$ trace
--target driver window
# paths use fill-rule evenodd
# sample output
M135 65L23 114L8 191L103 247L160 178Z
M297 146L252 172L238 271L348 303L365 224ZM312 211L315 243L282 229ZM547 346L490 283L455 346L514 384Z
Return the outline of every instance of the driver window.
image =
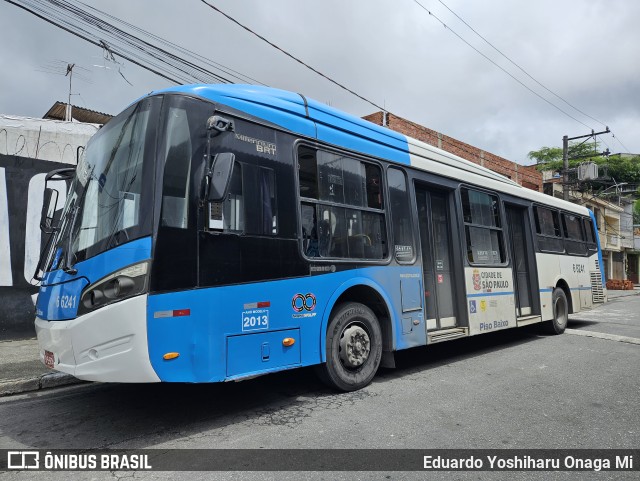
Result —
M223 202L211 202L209 205L209 229L236 233L243 232L245 228L245 211L243 189L243 181L242 177L243 167L240 163L236 162L233 168L233 172L230 182L228 195Z

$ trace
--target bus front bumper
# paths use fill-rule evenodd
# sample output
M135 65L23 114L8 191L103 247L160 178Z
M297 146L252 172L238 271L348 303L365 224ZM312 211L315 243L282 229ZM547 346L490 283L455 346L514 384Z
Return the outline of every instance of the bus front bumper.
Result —
M36 317L35 326L40 352L40 358L43 363L56 370L70 374L82 380L106 382L125 382L130 383L161 382L150 363L147 340L147 294L112 304L72 320L60 321L47 321Z

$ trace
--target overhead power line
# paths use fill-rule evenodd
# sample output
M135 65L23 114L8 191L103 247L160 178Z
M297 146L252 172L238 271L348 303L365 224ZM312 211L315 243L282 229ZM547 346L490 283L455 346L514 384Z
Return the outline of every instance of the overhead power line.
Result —
M265 84L236 70L214 61L151 33L143 29L77 0L5 0L45 21L102 49L106 59L117 63L115 55L143 68L175 84L200 82L207 83L231 83L237 80L247 83ZM335 85L382 111L386 109L333 79L267 39L205 0L200 0L205 4L259 39ZM536 92L470 44L418 1L414 1L461 40L523 86L540 98L577 122L589 127ZM509 60L520 69L524 70L505 56ZM122 28L115 27L114 23L119 24ZM462 19L449 9L455 15L468 26ZM120 75L124 76L118 68Z
M237 20L205 0L201 0L201 2L208 6L245 30L269 45L278 50L290 58L339 87L382 111L386 111L387 110L349 88L338 82L332 78L306 63L300 59L272 42Z
M474 33L494 50L542 88L557 98L576 111L603 126L606 126L606 124L583 111L543 84L535 78L521 66L505 54L488 40L477 31L455 12L441 0L438 0L439 2Z
M175 84L194 83L231 83L237 80L248 83L262 83L252 78L212 60L179 46L160 37L78 1L50 0L4 0L102 49L107 59L117 63L115 55L139 66ZM116 22L124 28L119 28L110 21Z
M412 0L446 29L475 51L518 83L525 88L548 104L575 121L590 129L591 127L570 114L555 104L538 93L493 60L470 43L467 40L446 24L436 15L417 0Z
M238 80L243 83L266 84L151 33L94 7L78 1L52 0L5 0L45 21L103 49L106 58L115 61L115 55L147 70L175 84L199 82L210 83L232 83ZM297 58L210 4L203 2L240 26L324 78L355 96L381 110L385 109ZM124 29L116 27L114 23L120 24Z
M136 26L109 14L101 11L90 5L80 2L81 4L90 9L125 26L130 29L149 37L169 47L173 48L182 53L195 58L202 62L220 70L237 79L243 82L251 81L250 83L259 84L265 86L267 85L258 80L231 68L207 58L190 50L180 46L154 34L146 31Z
M535 78L515 61L509 57L477 31L473 27L441 0L438 0L439 2L475 34L493 49L533 81L545 90L557 98L576 111L588 118L606 127L608 124L590 115L574 105L564 98L546 86ZM611 132L612 137L628 152L628 150L622 142Z
M19 3L19 1L5 0L9 3L14 5L55 26L92 44L101 48L104 48L99 41L92 38L89 33L77 27L73 28L71 25L66 26L64 20L58 21L46 16L49 12L45 11L41 8L28 2ZM181 83L179 80L160 71L147 64L145 64L121 51L117 54L123 58L169 81L177 84Z
M592 130L592 127L583 122L538 93L497 63L471 44L464 38L444 22L434 13L417 0L412 0L437 21L446 29L448 30L476 52L501 70L532 93L559 111L573 120ZM441 0L438 0L442 5L475 34L508 61L534 82L548 92L582 115L606 127L605 123L588 114L572 104L561 96L550 89L536 79L517 63L510 58L477 31L460 16ZM612 137L619 142L622 147L629 152L622 142L611 132Z

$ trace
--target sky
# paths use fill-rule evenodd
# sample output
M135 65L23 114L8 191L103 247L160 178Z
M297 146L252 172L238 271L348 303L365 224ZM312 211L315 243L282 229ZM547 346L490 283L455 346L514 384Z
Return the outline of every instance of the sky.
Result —
M614 134L600 136L602 150L640 154L640 2L633 0L482 0L418 0L424 9L414 0L208 0L234 18L323 73L394 114L521 164L530 164L527 153L545 146L561 146L563 135L578 136L609 127ZM70 85L64 73L67 62L77 66L71 89L73 105L115 115L140 96L173 84L121 58L118 65L105 59L103 50L72 35L7 2L0 0L0 114L41 118L56 101L67 101ZM198 0L85 0L85 3L273 87L291 90L361 117L378 109L317 75L249 33ZM473 29L498 49L500 53L475 34ZM529 76L560 97L554 96ZM504 56L526 71L527 75Z

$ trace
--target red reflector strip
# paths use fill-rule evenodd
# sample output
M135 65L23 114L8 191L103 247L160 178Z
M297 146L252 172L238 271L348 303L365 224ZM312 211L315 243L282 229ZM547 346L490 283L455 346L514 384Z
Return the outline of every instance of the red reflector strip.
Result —
M261 308L265 308L270 307L270 301L264 301L262 302L247 303L243 305L243 306L245 310L252 309Z
M179 317L190 316L190 309L180 309L178 310L160 311L156 311L154 314L154 318L164 318Z

